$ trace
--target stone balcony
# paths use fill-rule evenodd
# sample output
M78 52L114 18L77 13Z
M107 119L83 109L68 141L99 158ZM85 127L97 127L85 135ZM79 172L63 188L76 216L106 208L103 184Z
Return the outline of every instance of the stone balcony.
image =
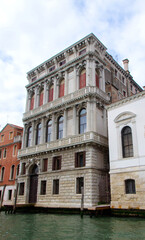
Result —
M25 121L30 118L39 115L40 113L42 114L48 111L49 108L49 110L53 109L58 108L64 104L66 104L64 105L74 102L76 102L74 101L82 98L86 96L86 98L89 94L93 94L97 96L101 99L106 102L109 102L110 98L107 94L98 88L97 87L89 86L84 88L83 88L76 91L72 93L66 95L51 102L49 102L41 106L34 109L23 114L23 121Z
M103 147L108 148L108 139L105 137L94 132L87 132L85 133L72 136L58 140L38 145L33 146L28 148L26 148L19 150L18 156L19 158L22 157L30 155L30 156L45 152L53 151L64 148L75 146L75 145L91 143L98 144L98 146L102 146Z
M14 138L14 143L22 141L22 136L20 135L16 136Z

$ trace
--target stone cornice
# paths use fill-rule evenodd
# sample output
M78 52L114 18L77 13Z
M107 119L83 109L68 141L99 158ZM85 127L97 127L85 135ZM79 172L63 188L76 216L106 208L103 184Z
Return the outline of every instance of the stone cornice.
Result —
M145 96L145 91L143 91L137 94L135 94L129 97L125 98L124 99L111 104L107 106L104 107L108 110L115 108L119 106L127 103L132 102L141 98L144 98Z
M78 41L72 45L62 51L54 56L47 60L41 64L37 66L33 69L26 73L29 74L34 73L32 72L42 67L46 64L48 64L48 62L52 62L52 61L60 56L70 52L75 48L77 49L82 47L82 45L84 46L91 43L92 41L96 41L99 48L104 51L105 50L107 49L97 37L92 33L88 35L82 39Z

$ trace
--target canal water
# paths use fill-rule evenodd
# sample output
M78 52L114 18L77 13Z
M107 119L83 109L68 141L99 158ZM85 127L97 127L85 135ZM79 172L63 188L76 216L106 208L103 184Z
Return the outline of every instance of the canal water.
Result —
M5 215L3 211L0 214L0 240L131 240L145 240L145 219L135 218L126 218L110 217L106 217L90 218L89 216L85 216L82 220L79 215L73 215L39 214L27 214Z

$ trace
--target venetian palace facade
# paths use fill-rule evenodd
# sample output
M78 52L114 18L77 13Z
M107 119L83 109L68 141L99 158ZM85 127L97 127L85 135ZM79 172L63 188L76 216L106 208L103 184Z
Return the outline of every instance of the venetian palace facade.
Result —
M94 34L90 34L58 54L38 66L27 73L28 83L26 87L27 91L26 110L23 116L24 130L22 148L19 153L20 164L19 188L17 204L33 204L37 206L52 208L80 208L82 192L80 191L84 190L84 208L95 206L100 202L109 202L110 198L109 187L109 168L108 151L107 118L105 105L141 91L141 89L133 79L128 70L128 59L124 60L125 70L109 55L105 46L98 40Z

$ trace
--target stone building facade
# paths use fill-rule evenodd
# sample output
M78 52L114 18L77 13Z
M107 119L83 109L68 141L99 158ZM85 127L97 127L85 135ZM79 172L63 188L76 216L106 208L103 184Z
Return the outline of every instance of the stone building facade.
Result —
M71 208L79 208L81 201L81 189L84 188L84 207L88 208L96 205L100 202L109 202L109 175L107 126L107 118L105 105L125 97L142 90L133 79L128 70L124 70L107 52L105 46L98 40L94 34L90 34L76 43L66 49L38 66L27 73L28 80L27 91L26 110L23 117L24 126L23 145L19 155L21 165L21 169L19 179L19 192L17 204L26 204L33 203L37 206Z
M145 91L137 94L115 103L108 106L108 118L109 140L110 165L111 201L111 207L115 209L138 209L145 210L145 150L145 112L143 111L145 103Z
M1 130L0 135L0 208L4 205L10 205L14 204L15 197L16 183L16 179L19 174L19 170L20 162L17 157L18 151L21 147L23 128L12 124L8 124Z

